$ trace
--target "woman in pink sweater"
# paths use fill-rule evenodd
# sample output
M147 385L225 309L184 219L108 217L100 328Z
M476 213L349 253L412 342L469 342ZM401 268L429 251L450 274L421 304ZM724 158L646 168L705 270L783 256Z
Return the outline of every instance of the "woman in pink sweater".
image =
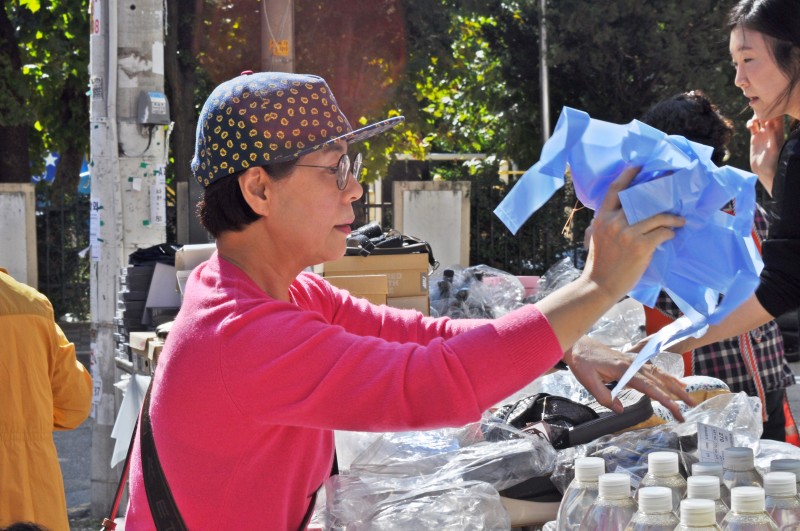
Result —
M190 275L184 301L158 363L149 408L157 453L177 508L188 529L304 529L317 490L330 474L334 457L334 429L368 431L412 430L462 425L479 419L484 411L563 360L601 403L620 411L603 384L622 375L630 359L617 353L599 359L570 348L591 325L635 284L659 244L669 239L684 220L664 214L632 226L627 224L616 195L632 178L636 170L626 170L614 184L596 218L587 267L579 279L535 305L529 305L496 320L429 319L414 311L376 306L337 289L305 268L341 257L354 219L352 203L363 194L358 180L361 158L347 156L349 146L397 125L403 118L395 118L354 131L339 109L325 81L315 76L280 73L246 73L215 88L200 114L193 172L206 189L198 212L202 223L217 240L217 252ZM141 440L137 434L131 461L130 494L126 530L151 529L155 527L143 480ZM674 398L689 400L678 380L646 367L631 384L664 403L680 418Z

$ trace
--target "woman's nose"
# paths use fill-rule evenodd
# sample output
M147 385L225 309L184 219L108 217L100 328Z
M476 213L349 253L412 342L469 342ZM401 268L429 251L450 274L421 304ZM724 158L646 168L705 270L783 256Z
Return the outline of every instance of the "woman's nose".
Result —
M743 66L736 66L736 74L734 82L737 87L741 88L747 84L747 78L745 74Z
M359 199L363 196L364 192L362 184L355 179L352 174L349 174L345 191L351 203Z

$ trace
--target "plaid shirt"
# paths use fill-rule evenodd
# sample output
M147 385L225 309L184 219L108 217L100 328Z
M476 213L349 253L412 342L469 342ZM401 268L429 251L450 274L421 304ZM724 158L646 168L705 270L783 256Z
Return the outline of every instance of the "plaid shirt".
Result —
M738 337L733 337L694 350L692 354L693 374L711 376L726 382L733 392L745 392L751 396L756 396L756 386L749 374L741 356L741 350ZM786 388L794 383L794 377L784 355L783 339L777 323L773 320L749 332L750 337L762 380L765 392ZM682 315L676 304L662 291L659 296L655 308L675 320ZM754 229L757 237L762 241L766 238L768 226L763 210L757 206L754 217Z

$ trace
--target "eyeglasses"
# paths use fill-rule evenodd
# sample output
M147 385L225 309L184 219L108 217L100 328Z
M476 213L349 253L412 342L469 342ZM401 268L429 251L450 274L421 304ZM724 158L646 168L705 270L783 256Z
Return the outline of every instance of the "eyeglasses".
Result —
M336 166L309 165L305 164L295 164L295 166L304 167L310 167L327 169L331 174L335 174L337 178L336 182L338 190L344 190L347 185L347 178L351 168L350 158L347 154L343 154L340 158ZM355 157L352 166L352 171L355 181L359 183L362 166L362 156L359 152Z

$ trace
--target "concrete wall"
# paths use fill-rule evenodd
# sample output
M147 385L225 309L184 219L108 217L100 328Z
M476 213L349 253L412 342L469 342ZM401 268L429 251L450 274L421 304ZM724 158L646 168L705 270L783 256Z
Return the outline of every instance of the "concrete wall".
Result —
M0 183L0 266L8 271L16 280L34 287L38 287L37 247L35 213L35 192L34 185L30 183Z

